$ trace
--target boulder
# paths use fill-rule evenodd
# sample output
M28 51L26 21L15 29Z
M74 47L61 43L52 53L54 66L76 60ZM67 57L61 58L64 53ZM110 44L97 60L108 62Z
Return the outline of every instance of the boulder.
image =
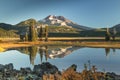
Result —
M54 74L59 71L57 67L56 66L49 63L50 62L46 62L38 65L35 65L33 70L35 73L39 73L39 75L48 74Z
M13 69L14 68L12 63L8 64L7 63L4 67L5 69L10 70L12 71Z
M77 67L77 65L73 64L68 68L67 69L67 70L72 69L75 71L76 71Z
M4 65L0 64L0 72L3 72L4 70Z

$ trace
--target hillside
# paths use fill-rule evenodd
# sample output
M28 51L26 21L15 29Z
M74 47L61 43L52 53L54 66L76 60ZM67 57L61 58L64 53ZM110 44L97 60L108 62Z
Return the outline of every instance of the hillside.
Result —
M27 31L28 31L28 27L29 27L31 22L34 22L38 29L39 32L39 30L38 25L39 27L41 26L45 26L47 25L49 29L48 28L49 36L50 37L91 37L89 36L94 37L100 37L105 36L106 28L96 29L80 25L62 16L58 16L50 15L48 16L42 20L38 20L38 21L32 18L30 19L25 20L20 22L15 25L8 24L4 23L0 23L0 30L1 34L0 35L3 36L1 35L5 36L7 35L8 36L12 35L10 34L18 36L19 34L24 33ZM119 24L117 25L116 25L110 28L110 30L111 30L115 29L117 32L117 34L115 35L120 36L120 24Z
M78 29L69 27L61 26L47 26L49 27L48 32L49 30L49 35L47 36L52 37L90 37L88 36L96 37L100 37L105 36L105 33L106 29L97 29L87 30L79 31ZM6 36L6 33L8 37L10 34L15 35L17 36L23 32L26 32L28 28L28 24L29 24L31 20L29 19L24 21L23 21L17 24L18 25L13 25L2 23L0 23L1 27L0 25L1 31L1 36L4 35L2 36ZM117 36L119 36L119 33L117 33Z
M118 24L114 26L110 29L116 29L117 32L120 32L120 24Z
M5 30L1 28L0 29L0 37L5 38L6 37L10 38L8 37L18 37L18 35L14 33L16 32L12 30L7 31L9 30Z
M13 25L4 23L0 23L0 28L7 30L15 30L16 27Z
M28 19L24 21L19 22L21 23L16 24L16 26L21 27L30 26L31 21L32 22L35 22L36 25L37 21L35 19L31 18L32 19Z
M66 26L58 26L52 25L48 25L49 29L48 31L51 33L51 32L62 33L66 33L64 32L70 33L74 33L78 31L78 29ZM24 28L25 32L26 31L28 26L30 26L30 22L34 21L36 24L36 26L39 26L43 25L41 26L45 25L47 25L39 22L38 22L34 19L29 19L24 21L23 21L15 25L16 26L19 28ZM24 32L22 30L24 29L20 30L18 31L20 32Z
M49 26L49 31L48 29L49 33L77 33L79 31L77 29L68 27L60 26Z

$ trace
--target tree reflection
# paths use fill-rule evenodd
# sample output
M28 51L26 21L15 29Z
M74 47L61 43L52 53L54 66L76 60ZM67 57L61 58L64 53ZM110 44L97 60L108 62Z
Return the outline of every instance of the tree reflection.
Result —
M30 53L29 57L30 55L30 62L33 66L34 65L34 61L37 54L37 46L31 46L33 47L29 47L29 49L28 49Z
M40 57L40 61L41 63L46 61L47 62L49 57L50 59L57 58L63 58L65 56L71 54L69 53L73 53L71 52L80 48L79 47L65 46L54 46L50 47L46 45L44 46L34 46L28 47L18 48L18 50L22 53L29 55L30 61L31 64L34 65L34 61L37 55L37 52Z
M45 58L47 63L48 58L49 54L48 56L48 46L45 46Z
M39 47L39 51L41 63L42 63L42 59L43 59L44 52L42 48L43 47Z
M108 56L110 52L110 48L105 48L106 56Z
M114 55L116 51L115 48L112 48L113 52Z
M44 55L46 62L47 62L49 54L48 56L48 46L43 46L45 47L41 46L43 47L40 46L39 48L39 52L41 61L42 64L43 58Z
M16 49L22 53L27 54L29 54L29 52L28 47L23 47Z
M110 48L105 48L106 57L108 57L110 53ZM114 55L116 51L115 48L111 48L113 52Z

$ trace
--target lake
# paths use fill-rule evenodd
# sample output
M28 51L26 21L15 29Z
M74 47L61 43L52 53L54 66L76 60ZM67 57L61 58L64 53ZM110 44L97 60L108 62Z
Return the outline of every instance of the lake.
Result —
M0 52L0 64L6 64L13 63L14 67L14 68L19 70L22 67L30 67L31 69L35 66L33 65L41 64L43 62L49 62L54 65L56 66L61 70L68 68L70 65L75 64L77 65L77 69L80 73L84 68L84 64L87 64L89 69L90 67L90 66L94 65L96 66L98 71L105 71L114 72L118 74L120 74L120 49L108 48L93 48L83 47L65 46L35 46L31 47L21 47L23 48L10 49L4 52Z

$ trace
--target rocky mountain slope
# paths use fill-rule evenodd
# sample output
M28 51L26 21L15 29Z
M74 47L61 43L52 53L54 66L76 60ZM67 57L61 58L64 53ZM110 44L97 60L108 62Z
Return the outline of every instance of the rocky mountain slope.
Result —
M120 24L118 24L114 26L110 29L114 29L118 32L120 32Z
M68 19L62 16L58 16L50 15L48 16L42 20L40 20L37 22L50 25L59 26L69 27L74 28L81 30L91 30L92 28L80 25L79 25L76 23L75 23Z

